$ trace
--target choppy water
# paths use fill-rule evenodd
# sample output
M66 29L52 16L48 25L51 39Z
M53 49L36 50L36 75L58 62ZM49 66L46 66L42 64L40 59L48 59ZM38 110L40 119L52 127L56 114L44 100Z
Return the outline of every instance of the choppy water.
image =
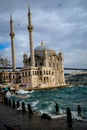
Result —
M12 98L19 99L21 103L23 100L26 104L29 103L30 103L33 109L36 110L40 111L41 112L51 113L55 112L55 104L56 102L59 106L60 111L63 110L61 111L66 111L67 106L68 107L72 110L70 111L77 111L77 106L80 105L82 110L82 112L85 116L87 120L87 86L74 86L72 87L60 88L49 90L32 91L28 93L22 94L24 93L21 93L15 96L10 97ZM31 97L24 99L20 98L21 94L24 95L28 95Z

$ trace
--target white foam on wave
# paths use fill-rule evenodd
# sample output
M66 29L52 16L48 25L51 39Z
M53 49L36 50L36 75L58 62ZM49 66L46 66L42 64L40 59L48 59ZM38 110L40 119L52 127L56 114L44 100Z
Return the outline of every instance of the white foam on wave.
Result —
M39 103L39 100L38 100L34 102L32 102L31 106L34 107Z
M40 114L42 115L43 113L47 114L53 119L55 119L59 118L66 117L66 113L61 113L63 114L59 113L60 114L53 113L49 113L49 111L45 110L40 110Z
M66 117L66 114L59 114L57 115L51 114L48 115L53 119L61 118L62 117Z
M16 92L19 94L26 94L30 92L28 91L26 91L21 89Z
M49 112L53 110L52 106L50 106L47 108Z
M29 95L19 95L18 98L22 99L26 99L31 97L31 95L27 94Z
M20 106L16 109L18 111L22 110L22 107Z
M22 102L24 102L24 100L23 100L19 102L20 106L15 110L21 111L19 110L22 110ZM25 110L28 111L28 104L25 104Z
M75 111L71 111L72 117L72 118L77 120L80 121L86 121L87 123L87 118L86 120L83 114L80 115L82 116L78 116L78 113Z
M12 96L10 92L11 91L7 91L6 95L4 96L8 97Z
M36 92L33 90L31 91L27 91L30 93Z
M66 110L60 109L59 113L62 114L66 113Z

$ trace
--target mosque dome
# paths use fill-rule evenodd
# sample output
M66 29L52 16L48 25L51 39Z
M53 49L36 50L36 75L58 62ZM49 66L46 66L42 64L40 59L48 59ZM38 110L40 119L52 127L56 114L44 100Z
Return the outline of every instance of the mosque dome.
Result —
M49 48L46 44L45 46L43 41L41 41L41 45L37 46L34 50L36 51L45 50L43 49L47 50L51 50L50 47Z

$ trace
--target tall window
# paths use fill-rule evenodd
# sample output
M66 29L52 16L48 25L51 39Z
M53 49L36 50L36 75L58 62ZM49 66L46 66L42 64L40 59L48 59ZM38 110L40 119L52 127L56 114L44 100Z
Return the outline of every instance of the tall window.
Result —
M22 77L24 77L24 72L22 72Z
M13 74L13 79L15 79L15 76Z
M49 61L49 67L51 67L51 63Z
M42 71L40 71L40 75L42 75Z
M58 68L58 62L57 64L57 70Z
M48 71L46 71L46 75L48 75Z
M34 72L33 70L33 74L34 76Z
M25 76L27 76L27 72L25 72Z
M54 72L52 72L52 75L54 75Z
M45 69L43 72L44 76L45 74Z
M28 75L30 76L30 71L28 71Z
M55 64L53 62L53 68L55 68Z

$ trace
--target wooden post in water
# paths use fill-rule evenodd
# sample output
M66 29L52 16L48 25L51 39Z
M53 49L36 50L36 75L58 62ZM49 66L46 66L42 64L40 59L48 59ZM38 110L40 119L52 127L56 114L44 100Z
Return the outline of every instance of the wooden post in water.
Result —
M8 99L9 98L5 97L5 104L8 105Z
M11 106L11 100L9 99L8 101L8 105Z
M2 101L3 99L3 104L5 104L5 95L1 95L3 96Z
M78 116L81 116L81 109L80 105L77 106Z
M32 109L30 104L28 104L28 107L29 115L30 117L33 113Z
M19 100L17 100L17 109L19 106Z
M68 128L72 128L72 119L71 112L70 108L67 108L66 113L67 111L67 122Z
M55 109L56 107L56 114L60 113L59 112L59 106L56 102Z
M13 98L13 108L15 108L15 100Z
M22 109L23 115L25 112L25 104L26 103L22 102Z

